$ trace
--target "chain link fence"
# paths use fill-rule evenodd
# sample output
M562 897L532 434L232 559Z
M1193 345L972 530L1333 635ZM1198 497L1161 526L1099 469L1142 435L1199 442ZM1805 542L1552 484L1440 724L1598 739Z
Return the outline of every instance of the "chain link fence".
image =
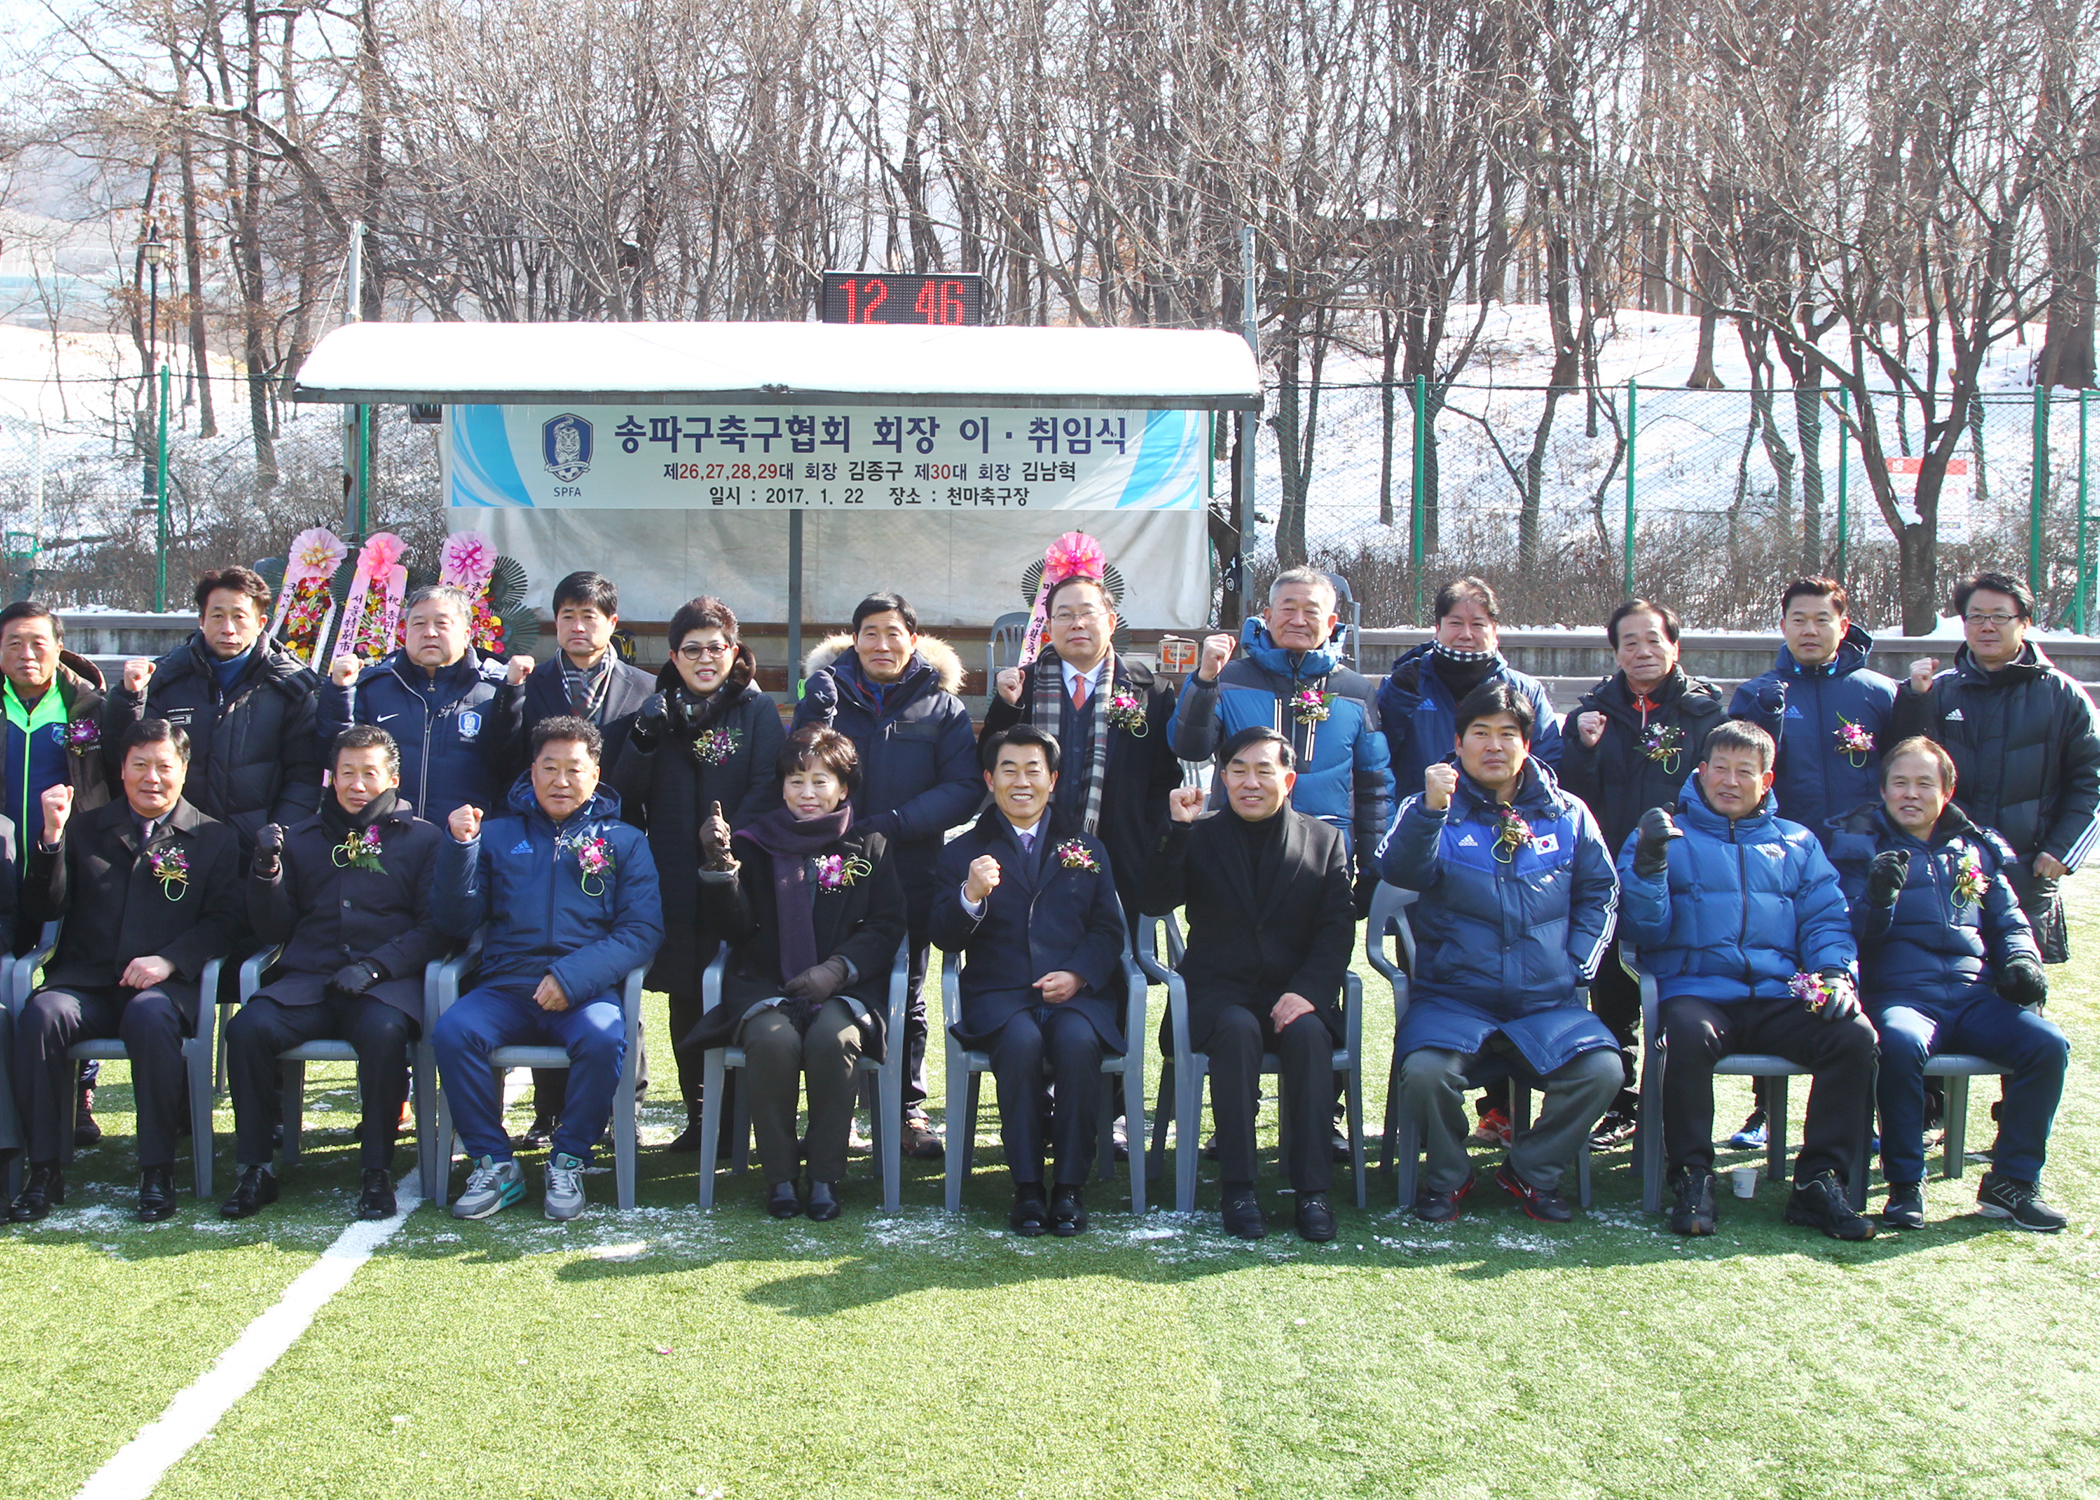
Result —
M1353 583L1366 626L1422 623L1439 582L1464 573L1488 578L1511 625L1595 625L1630 591L1668 601L1699 628L1770 628L1778 591L1802 572L1842 575L1861 619L1890 624L1901 617L1896 543L1875 501L1857 444L1843 430L1836 390L1445 388L1408 384L1326 387L1300 392L1297 466L1288 483L1278 438L1279 402L1271 386L1259 447L1250 599L1257 599L1282 555L1341 573ZM2082 630L2093 609L2093 545L2084 538L2090 424L2087 393L2056 392L2046 403L2022 392L1986 396L1974 404L1940 500L1939 569L1943 581L1986 566L2033 578L2047 625ZM1914 490L1921 439L1916 409L1878 396L1875 407L1897 492ZM2031 517L2040 512L2040 568L2031 570Z

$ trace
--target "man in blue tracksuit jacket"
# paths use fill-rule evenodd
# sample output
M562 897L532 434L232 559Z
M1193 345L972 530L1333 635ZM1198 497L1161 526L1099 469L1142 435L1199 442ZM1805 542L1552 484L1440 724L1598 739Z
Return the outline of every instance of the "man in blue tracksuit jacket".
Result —
M1729 716L1759 725L1777 745L1774 790L1787 817L1827 841L1830 819L1878 796L1878 768L1898 687L1892 679L1865 668L1873 637L1849 619L1846 590L1836 579L1817 577L1794 580L1781 595L1781 625L1785 640L1771 669L1739 685L1730 703Z
M1566 1223L1574 1211L1557 1189L1568 1162L1616 1094L1624 1074L1612 1033L1588 1010L1582 995L1613 935L1618 891L1610 854L1587 806L1561 790L1552 772L1528 754L1535 723L1529 698L1510 683L1477 686L1458 706L1454 723L1457 761L1428 767L1424 792L1408 797L1379 855L1386 881L1422 893L1410 916L1417 944L1409 1003L1396 1036L1402 1106L1418 1122L1428 1159L1413 1211L1427 1222L1449 1221L1474 1183L1466 1152L1465 1091L1486 1071L1517 1072L1545 1089L1546 1108L1533 1127L1516 1135L1495 1180L1535 1218Z
M1198 671L1183 684L1168 731L1174 754L1185 761L1213 760L1219 746L1239 731L1257 724L1277 729L1290 738L1298 777L1290 799L1294 810L1340 828L1354 860L1358 916L1365 914L1377 879L1375 850L1385 831L1393 796L1393 782L1370 681L1341 664L1334 632L1339 620L1333 583L1322 573L1301 567L1284 572L1272 583L1267 610L1241 627L1245 657L1231 661L1232 639L1221 634L1207 637ZM1211 806L1222 807L1222 791L1214 791Z
M1777 815L1772 795L1772 738L1754 725L1731 721L1715 727L1675 809L1648 809L1620 855L1623 938L1659 989L1661 1054L1663 1141L1677 1198L1670 1224L1682 1235L1715 1232L1712 1066L1726 1053L1774 1053L1813 1073L1805 1130L1785 1217L1844 1239L1871 1239L1875 1227L1850 1206L1845 1186L1868 1168L1859 1155L1861 1127L1870 1108L1876 1037L1859 1004L1851 977L1856 950L1845 901L1831 863L1810 831Z
M1499 606L1492 588L1482 579L1468 576L1452 580L1439 589L1433 601L1434 639L1403 654L1380 686L1377 698L1378 722L1387 742L1392 771L1401 797L1421 786L1425 769L1448 758L1456 730L1456 704L1477 686L1505 682L1528 700L1536 726L1530 757L1558 773L1561 764L1562 727L1544 683L1510 666L1499 650Z
M510 788L508 815L487 818L471 803L453 811L436 862L431 908L440 928L462 941L486 923L476 987L456 1001L439 1020L432 1037L458 1134L476 1163L453 1213L461 1218L485 1218L522 1197L525 1184L503 1125L501 1087L488 1059L506 1045L558 1045L568 1051L571 1075L547 1165L545 1213L556 1221L573 1218L583 1210L582 1170L607 1123L628 1044L620 991L628 972L651 962L664 934L658 874L644 833L620 819L619 797L599 784L603 737L594 724L564 715L542 721L533 731L531 768Z
M431 822L444 823L459 806L492 807L505 793L519 758L525 681L534 669L531 657L516 656L506 665L482 657L470 646L471 604L464 592L445 584L415 590L406 600L405 646L362 671L354 657L337 657L318 695L317 728L322 751L331 752L337 735L354 721L387 729L402 749L400 796Z
M1844 887L1860 949L1863 998L1882 1038L1878 1084L1884 1175L1889 1187L1882 1222L1900 1228L1924 1227L1924 1067L1932 1052L1978 1054L2009 1069L1992 1166L1978 1186L1978 1210L2026 1229L2053 1232L2066 1226L2066 1216L2039 1198L2039 1180L2066 1070L2068 1043L2062 1030L2040 1013L2048 995L2041 956L2007 873L2017 858L1999 833L1978 827L1951 799L1957 784L1955 763L1942 746L1920 736L1895 743L1882 766L1883 796L1834 820L1829 848Z

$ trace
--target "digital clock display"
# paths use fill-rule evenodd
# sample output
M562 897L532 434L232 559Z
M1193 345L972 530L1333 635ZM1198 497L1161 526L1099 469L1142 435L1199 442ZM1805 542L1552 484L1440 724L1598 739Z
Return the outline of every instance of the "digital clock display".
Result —
M975 273L910 274L827 271L822 275L821 322L917 326L975 326L983 323L983 280Z

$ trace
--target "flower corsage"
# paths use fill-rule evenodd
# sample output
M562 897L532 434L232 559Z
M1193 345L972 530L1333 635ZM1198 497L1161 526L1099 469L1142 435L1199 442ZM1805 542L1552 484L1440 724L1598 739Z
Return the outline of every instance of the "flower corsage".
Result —
M1074 839L1057 846L1054 852L1063 868L1098 873L1101 866L1082 840Z
M1513 862L1519 850L1534 842L1535 835L1528 822L1511 807L1504 806L1497 812L1495 828L1497 836L1493 851L1497 860L1505 864Z
M1830 986L1822 976L1804 971L1794 973L1789 983L1790 994L1804 1005L1811 1013L1820 1011L1832 992Z
M1118 686L1114 689L1108 700L1105 712L1109 727L1120 729L1135 737L1143 737L1149 732L1144 702L1127 688Z
M1335 695L1312 686L1305 686L1294 693L1289 701L1296 722L1302 725L1310 725L1325 721L1330 717L1331 705Z
M352 868L384 873L381 861L381 834L376 826L363 829L351 828L343 842L334 848L331 854L332 862L339 868Z
M609 841L601 836L579 836L565 841L563 846L573 853L578 865L580 886L586 895L597 897L605 894L603 878L615 868L615 861Z
M872 874L872 863L858 856L829 855L816 858L816 883L820 891L835 892L849 888L861 878Z
M1978 905L1988 890L1989 881L1974 851L1963 851L1956 871L1953 886L1953 902L1957 909Z
M72 756L81 757L100 746L99 725L92 718L68 719L61 732L62 743Z
M703 766L718 766L727 762L737 751L741 743L741 737L736 731L718 728L701 733L691 743L690 748L695 759Z
M165 897L172 901L183 899L189 879L187 856L181 847L170 846L153 851L149 857L149 866L152 876L160 882Z
M1641 752L1647 759L1659 763L1667 774L1676 775L1684 743L1684 731L1676 725L1656 724L1648 727L1640 742Z
M1837 749L1847 757L1851 765L1857 768L1864 768L1876 747L1874 736L1865 726L1840 716L1840 725L1834 732Z

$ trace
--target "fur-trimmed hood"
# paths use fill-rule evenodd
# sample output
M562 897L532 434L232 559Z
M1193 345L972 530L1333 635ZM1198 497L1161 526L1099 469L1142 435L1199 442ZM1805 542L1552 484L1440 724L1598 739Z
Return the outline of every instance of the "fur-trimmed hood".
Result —
M917 652L933 670L942 691L959 694L964 680L964 667L956 651L945 640L923 633L917 640ZM830 668L852 649L853 635L846 633L838 633L826 637L806 655L803 663L805 677Z

